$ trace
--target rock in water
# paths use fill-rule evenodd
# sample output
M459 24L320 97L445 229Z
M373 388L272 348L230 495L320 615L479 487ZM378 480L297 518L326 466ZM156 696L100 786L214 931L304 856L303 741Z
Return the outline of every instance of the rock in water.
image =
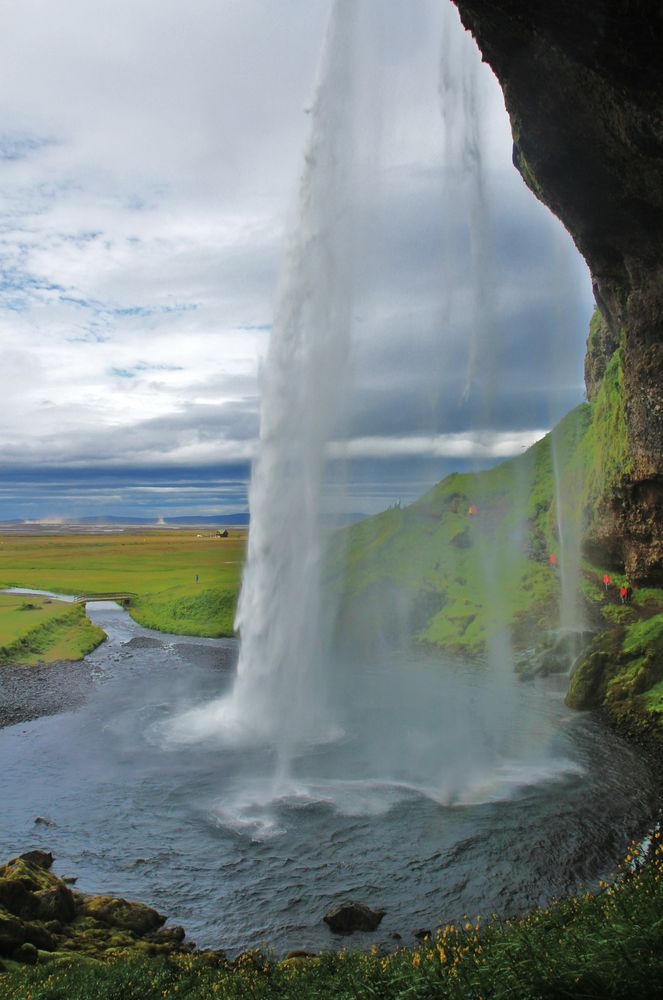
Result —
M193 945L184 943L185 930L178 926L162 928L166 918L148 905L113 896L88 896L72 891L61 878L49 871L54 859L49 852L36 850L25 853L0 866L0 956L27 963L34 962L37 950L64 954L69 952L98 959L112 954L119 948L159 954L183 953L192 949Z
M347 934L357 931L374 931L379 925L385 912L381 909L375 910L363 903L355 901L347 901L331 909L324 915L323 920L334 933Z
M107 896L93 896L91 897L81 897L81 908L83 913L112 927L130 931L139 936L153 932L160 928L166 921L166 917L160 914L152 908L140 902L129 901L123 898Z

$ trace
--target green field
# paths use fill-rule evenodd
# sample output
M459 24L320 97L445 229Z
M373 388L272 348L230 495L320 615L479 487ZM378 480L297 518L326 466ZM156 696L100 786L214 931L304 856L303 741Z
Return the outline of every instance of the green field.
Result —
M41 597L0 594L0 663L15 663L30 664L65 659L80 659L95 648L105 637L104 633L87 618L83 605L74 605Z
M246 531L233 531L229 538L220 538L209 532L187 530L167 531L153 530L149 532L95 535L0 535L0 588L13 586L30 587L73 595L116 593L131 595L123 602L134 619L147 627L178 634L213 636L231 635L246 542ZM0 613L0 645L9 648L19 640L28 638L37 624L56 614L54 606L29 597L38 610L21 611L16 599L6 595L6 613ZM60 638L54 635L37 659L76 658L81 654L75 643L63 654ZM70 624L74 631L87 630L82 606L68 611Z

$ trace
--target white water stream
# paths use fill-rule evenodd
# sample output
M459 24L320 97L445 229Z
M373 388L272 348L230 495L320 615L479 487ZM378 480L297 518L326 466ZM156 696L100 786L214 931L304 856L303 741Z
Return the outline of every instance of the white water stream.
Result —
M276 746L282 774L287 772L289 758L299 744L328 738L330 731L324 712L322 629L320 621L320 574L323 552L321 524L321 487L327 447L332 436L346 376L352 309L353 219L353 91L357 5L353 0L334 0L311 108L311 127L300 185L297 224L289 240L262 386L260 446L250 489L251 526L247 559L236 623L242 638L237 680L231 694L182 718L176 730L180 739L219 735L235 742L267 742Z

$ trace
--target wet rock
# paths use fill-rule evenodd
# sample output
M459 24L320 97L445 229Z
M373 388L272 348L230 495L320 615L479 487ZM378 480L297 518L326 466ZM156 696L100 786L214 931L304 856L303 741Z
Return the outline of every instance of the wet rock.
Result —
M37 906L37 918L44 921L58 921L66 923L72 921L76 915L76 907L73 894L67 886L62 883L51 889L42 890L34 894Z
M37 948L44 951L54 951L58 949L58 942L56 938L46 927L43 923L37 921L33 922L26 922L24 926L25 934L25 940L33 945Z
M122 644L124 649L150 649L163 648L165 644L164 640L159 639L147 636L137 636Z
M347 901L331 909L324 915L323 919L333 933L348 934L357 931L374 931L379 925L385 913L383 909L375 910L363 903L355 901Z
M538 645L519 654L515 659L514 668L520 680L530 680L537 676L545 677L556 674L565 674L569 672L578 658L594 638L595 633L583 629L583 631L555 632L546 633Z
M37 916L38 907L29 884L25 880L19 879L11 879L1 878L0 883L0 905L13 915L25 919L31 919Z
M54 855L50 852L37 849L22 854L19 859L25 862L48 870L51 868L54 861Z
M4 907L0 906L0 955L7 956L11 956L14 952L25 940L25 928L22 920L8 912Z
M22 882L27 889L33 892L55 888L62 881L41 865L25 860L24 856L20 856L11 860L5 865L0 867L0 880L9 880Z
M145 935L155 931L165 923L167 918L145 904L111 896L93 896L91 897L82 897L82 912L87 915L112 927L130 931L139 936Z
M54 857L46 851L32 851L17 857L0 867L0 955L11 957L25 944L32 946L23 952L28 962L32 953L31 948L41 951L72 952L100 959L119 948L132 949L150 954L164 954L194 950L193 942L184 943L185 930L177 925L161 928L166 918L145 904L111 896L85 896L70 889L63 880L49 870Z
M173 925L168 927L163 927L158 930L148 934L145 938L153 943L178 945L182 943L186 935L184 928L179 925Z
M414 937L418 940L426 940L430 939L431 935L430 929L424 928L420 928L414 931Z

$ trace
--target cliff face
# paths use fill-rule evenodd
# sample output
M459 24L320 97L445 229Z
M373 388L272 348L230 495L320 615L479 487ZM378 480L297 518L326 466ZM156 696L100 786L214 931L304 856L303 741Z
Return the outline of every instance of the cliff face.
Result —
M600 317L594 321L588 344L586 380L590 400L599 393L612 358L619 349L620 372L618 405L622 409L628 441L628 460L595 503L587 538L588 548L607 563L625 569L635 583L663 583L663 58L663 7L658 0L588 0L582 5L563 0L534 5L528 0L454 0L464 25L473 33L485 58L501 82L514 136L514 163L530 188L563 222L589 266Z

